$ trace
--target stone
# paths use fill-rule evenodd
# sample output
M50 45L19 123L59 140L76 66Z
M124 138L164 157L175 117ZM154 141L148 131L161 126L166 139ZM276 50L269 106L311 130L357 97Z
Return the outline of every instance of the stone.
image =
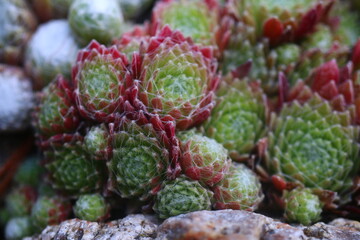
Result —
M162 223L153 215L132 214L124 218L107 223L98 223L75 219L68 220L56 226L47 226L40 235L24 240L115 240L119 239L124 240L216 240L349 240L360 239L360 222L339 218L334 220L328 224L320 222L308 227L300 225L290 225L268 217L252 212L237 210L221 210L217 211L198 211L169 218Z

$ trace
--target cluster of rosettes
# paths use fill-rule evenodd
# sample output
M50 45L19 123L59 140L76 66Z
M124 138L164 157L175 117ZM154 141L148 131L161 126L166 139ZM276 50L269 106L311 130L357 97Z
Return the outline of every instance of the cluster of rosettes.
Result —
M283 208L287 219L305 224L318 220L323 208L330 209L349 202L360 163L358 142L360 115L359 87L357 79L360 66L360 42L353 48L356 39L348 30L353 18L339 23L333 5L345 6L332 0L316 1L252 1L228 0L223 6L214 1L163 0L156 5L150 23L135 28L114 41L112 46L101 45L94 40L84 49L79 52L69 81L59 75L39 96L34 121L40 145L44 152L44 165L47 171L47 179L58 193L65 197L78 199L74 208L75 216L89 220L104 220L108 215L113 197L138 199L151 206L161 219L197 210L214 209L235 209L256 210L266 195L269 203L275 198ZM258 172L273 192L263 191L259 179L250 166ZM46 200L50 209L57 204L52 201Z

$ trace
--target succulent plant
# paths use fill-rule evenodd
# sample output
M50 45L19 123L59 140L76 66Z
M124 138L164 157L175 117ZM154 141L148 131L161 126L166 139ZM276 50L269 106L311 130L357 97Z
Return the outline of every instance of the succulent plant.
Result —
M289 221L294 222L298 222L304 225L309 225L314 222L318 221L322 212L322 204L318 196L313 194L310 189L304 188L297 188L293 190L285 193L285 218Z
M63 74L65 78L69 78L71 73L71 67L75 62L77 52L79 48L74 38L68 23L66 20L54 20L38 26L39 27L32 37L27 47L25 59L25 67L27 72L34 80L34 85L35 89L40 90L51 82L58 74Z
M30 79L28 79L22 69L15 67L7 65L0 64L0 93L1 97L0 106L0 132L11 132L23 130L30 126L29 116L31 111L34 106L34 94L32 90L32 85Z
M38 185L40 181L40 177L43 172L43 168L40 164L40 160L38 156L31 156L25 159L25 160L18 169L14 177L14 181L16 184L23 185L29 185L34 187L38 186Z
M26 237L29 237L34 233L31 218L27 216L23 217L12 218L10 221L9 220L5 228L5 238L8 240L20 240Z
M74 214L79 218L88 221L93 221L91 222L105 220L108 216L109 212L109 208L104 198L99 194L88 194L84 195L81 195L74 205Z
M268 110L266 98L260 87L255 84L250 84L245 80L241 80L229 76L224 78L217 92L217 103L209 119L204 125L205 133L208 137L213 138L224 146L229 152L230 157L234 160L238 161L243 160L249 157L249 153L254 149L259 139L265 135L266 123L268 115Z
M268 145L266 165L270 172L279 176L290 182L313 189L322 191L326 190L336 192L343 197L342 202L347 201L346 196L349 193L353 178L359 167L357 138L359 133L358 127L351 125L351 116L349 111L338 112L333 110L329 102L322 99L319 95L315 94L312 98L303 104L301 104L296 100L285 105L278 116L272 114L271 125L271 131L268 138Z
M152 13L152 24L153 32L164 27L165 25L169 25L171 29L180 31L186 37L190 37L196 43L204 45L215 45L215 35L218 18L218 10L217 2L212 0L208 1L202 0L195 1L187 0L182 0L178 1L174 0L165 0L157 3Z
M37 25L36 17L35 16L27 4L26 0L4 0L0 2L0 62L4 62L10 64L14 64L21 63L23 58L23 54L24 48L26 44L30 38Z
M226 177L213 187L214 197L215 201L214 205L215 209L225 209L248 210L252 211L256 210L259 205L262 201L264 197L262 191L260 182L257 176L248 168L243 164L237 163L233 163L228 174L224 176Z
M212 186L220 181L224 178L228 171L231 163L231 161L228 157L228 151L219 143L215 140L194 132L195 131L189 131L183 133L179 135L181 142L181 146L182 154L180 158L180 163L184 173L191 179L196 180L208 186Z
M92 41L87 48L78 53L76 65L73 67L72 76L75 88L75 97L77 106L81 115L89 119L101 122L113 120L115 114L123 111L123 107L125 100L125 94L126 86L131 83L131 74L127 68L128 62L126 56L118 52L115 47L108 48L94 41Z
M55 18L66 18L71 4L74 0L32 0L32 5L39 19L44 22Z
M15 188L6 196L5 201L5 207L8 211L11 217L20 217L25 216L30 214L31 210L32 207L35 201L37 196L36 192L34 188L30 186L22 186L20 187Z
M169 144L157 133L156 126L150 122L146 122L143 124L137 124L140 121L130 120L124 116L112 135L112 141L113 155L111 159L108 163L108 167L110 171L112 185L111 190L116 192L124 198L139 197L144 200L150 196L156 194L160 188L161 182L166 176L166 172L170 159L170 149Z
M70 202L58 196L55 195L51 197L43 196L38 198L32 209L31 216L32 222L35 228L40 231L48 225L52 225L57 224L67 219L69 215L71 210L71 206Z
M278 46L271 49L269 45L268 39L257 39L254 32L254 28L242 22L237 22L228 17L223 17L221 24L221 28L218 33L218 44L222 54L221 60L222 68L224 74L232 73L235 74L240 70L246 68L250 68L243 75L248 77L250 81L261 81L262 88L271 96L277 94L278 75L280 71L289 74L293 71L301 54L301 48L297 44L289 43Z
M98 160L105 160L110 158L111 156L111 150L109 132L106 126L106 125L103 124L101 125L92 126L87 132L84 138L84 144L88 153L95 159Z
M57 134L68 133L74 132L80 123L79 114L75 107L75 103L71 93L72 90L68 82L59 74L56 79L52 82L45 88L41 92L38 97L38 104L34 116L34 122L33 124L40 135L45 137L49 137L53 136Z
M292 41L300 39L311 33L319 22L328 17L331 8L335 0L327 0L323 1L319 0L294 1L287 1L277 0L273 1L261 0L247 0L243 1L239 0L229 0L226 9L227 14L235 16L238 19L243 19L255 29L256 35L258 37L265 37L269 39L271 44L278 44L287 41Z
M325 52L327 51L331 48L335 41L335 37L330 27L330 26L324 24L320 24L316 27L316 31L305 38L301 45L304 50L308 50L314 48L320 49L321 50Z
M45 166L50 176L51 183L53 188L72 195L77 195L85 193L90 193L101 189L104 176L104 163L100 161L94 161L91 155L90 156L81 142L77 141L78 142L63 143L62 146L53 146L44 152L46 160Z
M138 98L134 100L134 94L130 97L135 107L151 113L158 114L162 117L170 116L176 120L177 129L186 129L192 126L199 124L207 119L214 104L213 99L214 92L220 79L216 73L216 61L213 57L211 48L206 47L202 48L197 46L186 40L184 36L178 31L173 31L166 25L156 36L152 37L144 54L142 63L134 64L138 66L141 65L141 70L136 70L139 74L140 82L135 81L136 90L138 90Z
M80 44L84 46L90 43L91 40L94 39L103 44L108 44L114 39L120 36L123 23L123 18L121 10L119 5L117 1L111 0L106 0L102 1L96 0L74 0L70 7L68 19L72 30L75 33Z
M164 182L163 187L158 193L156 197L154 208L160 218L166 218L177 215L195 211L204 210L210 210L212 201L213 193L207 189L202 186L198 181L193 181L183 176L181 176L173 180Z

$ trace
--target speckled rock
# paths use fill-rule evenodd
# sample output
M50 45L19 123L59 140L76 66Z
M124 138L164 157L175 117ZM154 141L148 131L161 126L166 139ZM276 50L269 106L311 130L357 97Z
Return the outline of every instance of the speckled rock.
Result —
M327 224L321 222L308 227L297 225L289 225L259 214L251 212L238 210L222 210L218 211L198 211L169 218L161 224L155 216L138 214L128 216L122 219L106 223L99 223L89 222L77 219L68 220L56 226L50 226L43 230L41 234L32 238L27 238L24 240L96 240L114 240L118 239L127 240L215 240L349 240L360 239L360 222L343 219L337 219Z

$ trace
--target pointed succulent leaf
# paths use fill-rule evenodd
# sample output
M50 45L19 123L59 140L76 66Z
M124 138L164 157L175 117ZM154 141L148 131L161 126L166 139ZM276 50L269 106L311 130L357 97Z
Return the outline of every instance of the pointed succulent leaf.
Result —
M224 179L214 186L213 189L215 201L214 205L215 209L225 209L248 210L252 211L256 210L258 206L264 198L262 191L260 182L257 176L249 169L245 165L237 163L233 163L228 174L226 175Z
M79 115L74 103L74 101L71 95L72 90L68 82L59 74L56 79L41 92L38 97L38 105L35 112L34 125L39 134L47 138L53 136L57 134L68 133L74 132L78 126L80 122Z
M214 92L220 79L216 73L216 61L213 57L212 51L209 47L201 48L186 40L180 32L176 31L172 31L169 27L165 26L156 36L151 38L149 43L141 65L142 70L138 90L138 97L134 105L149 112L158 114L162 117L170 116L176 120L176 127L179 129L185 129L198 124L207 119L214 104L213 99Z
M81 115L91 120L99 121L100 122L109 121L114 118L115 113L123 111L123 106L125 99L125 93L126 87L131 79L130 73L127 68L128 62L126 56L123 54L119 53L115 47L108 48L95 41L92 41L87 48L79 52L77 58L77 62L72 71L72 77L75 88L75 97L77 106Z
M44 196L38 198L32 209L31 216L32 221L35 228L40 231L48 225L53 225L58 224L63 221L67 219L71 211L71 206L70 202L58 196L46 197L48 196Z
M231 161L228 156L228 151L219 143L215 140L194 132L193 130L181 133L179 137L181 141L181 146L182 154L180 160L181 165L184 173L190 178L194 180L197 180L205 185L212 186L220 181L224 178L227 173L231 163Z
M167 181L163 183L163 187L161 191L157 194L154 207L155 212L157 213L159 217L164 219L169 217L187 213L195 211L204 210L210 210L213 196L212 192L205 188L197 181L193 181L183 176L171 181Z
M93 222L106 220L109 214L109 207L106 202L104 198L104 197L99 194L87 194L85 195L81 195L74 205L74 212L75 216L79 218L84 220Z
M300 223L304 225L308 225L319 220L322 210L322 204L320 201L319 197L313 194L310 189L304 188L297 188L285 194L285 217L288 221Z

